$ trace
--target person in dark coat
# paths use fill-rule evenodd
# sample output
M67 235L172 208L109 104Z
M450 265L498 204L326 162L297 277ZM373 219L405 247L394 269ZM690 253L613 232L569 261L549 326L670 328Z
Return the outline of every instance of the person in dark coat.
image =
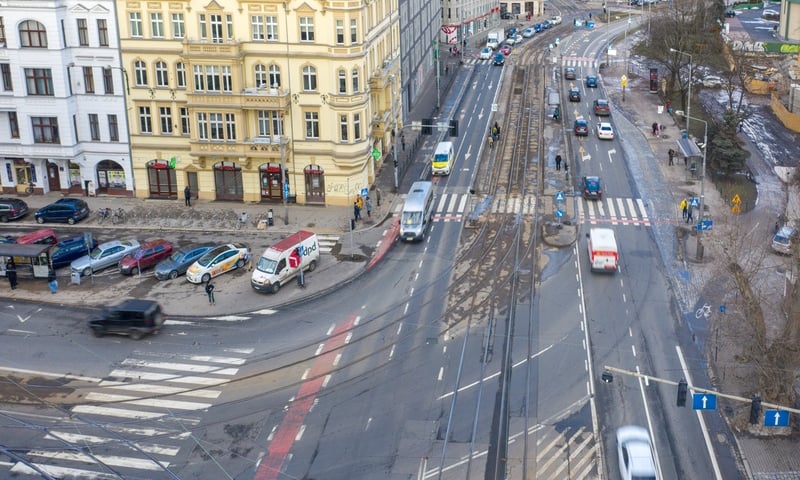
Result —
M17 288L17 272L15 263L13 258L9 258L9 259L6 265L6 274L9 281L10 287L13 290Z
M208 297L208 300L210 305L214 305L215 303L214 293L215 287L211 282L209 278L209 280L205 286L205 291Z
M48 283L50 287L52 295L57 293L58 284L57 280L56 273L52 265L49 269L48 276Z
M191 190L189 186L187 185L184 190L185 206L191 206Z

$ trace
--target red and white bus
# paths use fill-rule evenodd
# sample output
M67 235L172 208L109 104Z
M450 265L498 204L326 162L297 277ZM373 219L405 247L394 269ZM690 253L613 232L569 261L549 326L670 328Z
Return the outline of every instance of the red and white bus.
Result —
M591 228L588 236L589 238L588 247L591 270L594 272L603 272L614 273L618 267L619 253L613 230L608 228Z

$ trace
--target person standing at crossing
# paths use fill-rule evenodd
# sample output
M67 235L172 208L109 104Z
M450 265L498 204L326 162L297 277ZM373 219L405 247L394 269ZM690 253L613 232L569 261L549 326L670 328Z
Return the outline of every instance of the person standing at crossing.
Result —
M683 198L680 203L680 208L682 212L682 218L685 220L687 218L688 210L688 202L686 198Z

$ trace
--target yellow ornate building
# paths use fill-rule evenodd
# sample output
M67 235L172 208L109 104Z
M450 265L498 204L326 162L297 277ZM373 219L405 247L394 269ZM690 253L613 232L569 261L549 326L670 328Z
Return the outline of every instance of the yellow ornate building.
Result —
M286 0L175 0L171 1L117 1L122 63L128 81L127 98L136 197L147 198L182 197L185 185L200 199L279 202L287 189L290 201L309 204L350 205L358 191L373 184L376 169L391 146L392 129L401 127L399 85L399 19L397 0Z

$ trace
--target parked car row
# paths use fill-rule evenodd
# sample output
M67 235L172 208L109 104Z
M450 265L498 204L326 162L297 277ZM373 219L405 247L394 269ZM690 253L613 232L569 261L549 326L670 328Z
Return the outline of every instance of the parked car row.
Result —
M37 210L34 214L35 221L40 224L47 222L65 222L72 225L88 216L90 212L88 205L84 200L77 198L62 198ZM26 202L20 199L14 198L0 198L0 222L4 223L13 220L22 218L29 213L29 208Z

